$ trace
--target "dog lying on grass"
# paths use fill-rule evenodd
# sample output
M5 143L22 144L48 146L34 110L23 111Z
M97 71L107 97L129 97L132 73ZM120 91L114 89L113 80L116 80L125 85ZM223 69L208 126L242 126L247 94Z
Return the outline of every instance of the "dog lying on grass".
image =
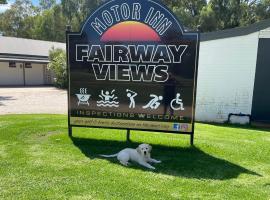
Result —
M161 163L161 161L151 158L151 154L150 153L152 149L152 147L148 144L140 144L136 149L126 148L122 150L118 153L111 155L100 155L100 156L108 158L111 157L117 157L121 164L125 166L128 166L130 160L131 161L136 162L141 165L150 169L154 169L156 168L149 164L150 163Z

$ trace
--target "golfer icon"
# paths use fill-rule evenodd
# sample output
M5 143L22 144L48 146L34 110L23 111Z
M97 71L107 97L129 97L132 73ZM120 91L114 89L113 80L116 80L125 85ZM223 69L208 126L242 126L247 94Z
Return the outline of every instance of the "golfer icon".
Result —
M151 96L152 98L147 105L146 105L141 108L145 109L149 108L153 109L157 109L160 105L161 104L160 102L163 98L163 96L158 96L154 94L150 94L150 98Z
M180 93L177 93L176 96L176 98L171 101L170 105L173 110L185 110L183 106L182 98L181 100L180 97Z
M130 100L129 108L135 108L135 102L134 98L138 95L137 93L128 89L125 91L127 92L127 96Z

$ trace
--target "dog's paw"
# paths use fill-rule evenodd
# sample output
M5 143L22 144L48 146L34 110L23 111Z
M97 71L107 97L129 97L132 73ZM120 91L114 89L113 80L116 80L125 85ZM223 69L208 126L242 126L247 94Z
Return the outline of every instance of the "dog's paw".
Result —
M157 159L156 163L162 163L162 161L158 160Z
M155 170L156 168L152 166L148 168L151 168L149 169Z
M127 162L120 161L121 164L127 167L129 163Z

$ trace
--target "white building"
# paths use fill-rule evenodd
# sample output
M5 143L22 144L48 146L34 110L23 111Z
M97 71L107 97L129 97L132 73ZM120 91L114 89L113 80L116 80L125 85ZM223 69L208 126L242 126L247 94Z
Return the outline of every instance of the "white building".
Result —
M237 114L241 113L251 115L252 120L270 122L270 19L252 25L248 27L237 28L226 30L201 34L200 53L199 57L197 89L196 110L196 121L221 122L226 122L230 113Z
M65 43L50 42L37 40L25 39L21 38L9 37L0 36L0 86L18 86L41 85L49 85L53 83L52 73L46 69L49 62L48 58L49 50L52 47L65 49Z

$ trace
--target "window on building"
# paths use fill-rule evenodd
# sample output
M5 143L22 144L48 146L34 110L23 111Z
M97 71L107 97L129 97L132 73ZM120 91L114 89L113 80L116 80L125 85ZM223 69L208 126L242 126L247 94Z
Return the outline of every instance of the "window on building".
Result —
M12 68L16 68L16 62L9 62L9 67Z
M25 68L32 68L32 67L31 63L25 63Z

